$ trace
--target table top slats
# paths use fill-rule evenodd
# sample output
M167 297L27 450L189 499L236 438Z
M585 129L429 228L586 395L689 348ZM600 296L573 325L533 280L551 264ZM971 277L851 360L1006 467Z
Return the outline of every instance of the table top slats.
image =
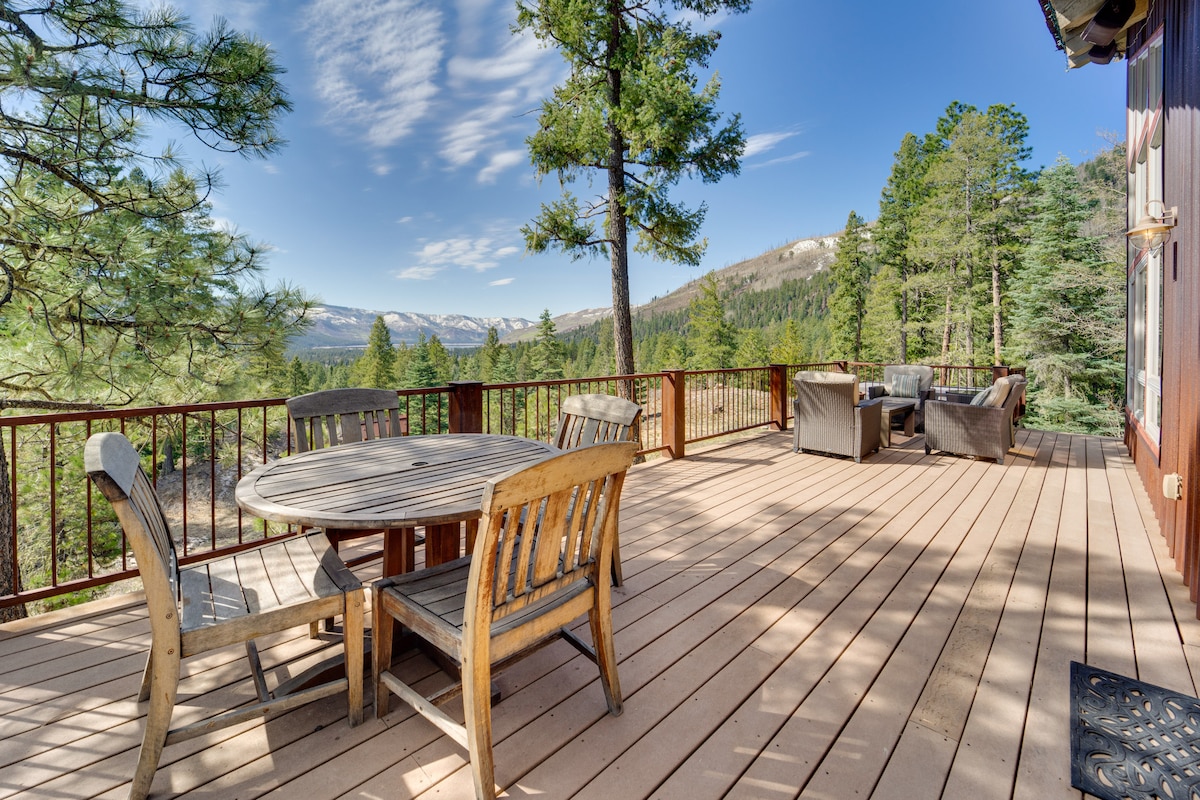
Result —
M241 479L236 490L237 503L247 512L268 520L338 529L364 529L442 524L478 517L484 483L517 467L527 466L559 451L543 442L516 437L481 434L451 434L380 439L298 454L259 467Z

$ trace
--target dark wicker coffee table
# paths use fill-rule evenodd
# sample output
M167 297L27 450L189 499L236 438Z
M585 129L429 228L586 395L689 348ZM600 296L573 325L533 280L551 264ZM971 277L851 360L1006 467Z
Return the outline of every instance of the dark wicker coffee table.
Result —
M881 398L882 402L880 434L880 442L883 447L890 446L890 436L893 423L896 417L901 417L905 436L911 436L915 435L915 427L917 403L916 399L885 396Z

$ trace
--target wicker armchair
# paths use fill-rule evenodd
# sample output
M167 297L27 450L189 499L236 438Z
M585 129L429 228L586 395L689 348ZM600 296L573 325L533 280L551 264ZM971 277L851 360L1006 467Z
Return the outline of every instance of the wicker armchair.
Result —
M864 456L880 448L881 403L878 399L859 403L857 379L854 375L828 372L799 372L794 379L796 398L794 402L794 451L807 450L850 456L858 463Z
M925 450L927 454L936 451L995 459L999 464L1003 464L1008 451L1015 443L1015 412L1023 401L1026 385L1024 376L1014 375L998 380L989 391L993 401L1003 392L1001 404L971 405L969 395L946 395L946 401L931 400L925 404Z

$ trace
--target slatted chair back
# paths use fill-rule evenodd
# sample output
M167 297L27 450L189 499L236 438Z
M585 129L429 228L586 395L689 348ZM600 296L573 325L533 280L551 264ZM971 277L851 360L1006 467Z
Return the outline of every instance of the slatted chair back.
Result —
M600 563L609 559L617 523L616 508L625 473L638 446L624 442L621 447L595 447L570 451L487 485L482 503L483 517L475 550L467 607L478 623L476 630L489 631L506 619L540 603L555 602L599 584Z
M399 413L399 399L396 391L383 389L348 388L318 391L290 398L285 402L295 430L297 452L303 452L346 443L408 435L407 417Z
M296 437L296 450L300 453L349 443L407 435L409 431L407 417L399 413L399 397L394 390L362 388L345 388L319 391L289 398L286 403ZM399 566L384 564L384 573L396 569L410 569L415 559L415 531L410 528L392 530L388 535L401 537L401 546L393 550L403 553ZM326 530L326 535L336 550L345 541L378 534L380 529L360 530ZM379 552L371 552L348 561L351 566L379 557Z
M180 593L180 579L178 559L169 526L154 488L141 466L138 452L124 436L117 434L99 434L88 440L88 472L101 494L111 503L133 551L144 586L148 607L173 610ZM152 613L151 623L155 639L179 640L179 619L165 613Z
M620 442L575 449L495 479L487 485L482 503L483 518L472 556L425 570L388 578L374 584L376 715L386 715L390 690L468 750L477 799L495 799L491 725L491 665L504 662L560 635L597 663L610 714L623 711L611 620L611 588L606 576L624 479L638 448L634 442ZM458 693L457 685L428 698L391 671L393 626L386 622L392 617L416 636L426 640L460 666L464 719L462 724L437 707ZM591 647L569 629L572 622L587 614L593 643Z
M637 404L624 399L602 394L570 395L562 401L555 446L564 450L600 442L609 442L630 440L634 432L634 426L643 409Z
M621 398L603 394L570 395L562 401L555 446L564 450L601 443L636 440L636 424L642 409L638 404ZM614 584L620 586L623 582L619 537L614 538L611 572Z

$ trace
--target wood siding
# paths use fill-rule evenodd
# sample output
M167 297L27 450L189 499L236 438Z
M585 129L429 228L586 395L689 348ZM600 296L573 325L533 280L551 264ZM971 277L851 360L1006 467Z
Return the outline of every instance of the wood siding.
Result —
M1197 269L1200 246L1200 162L1197 158L1200 135L1200 0L1168 0L1152 5L1149 17L1137 35L1130 38L1129 54L1134 54L1162 28L1164 34L1164 204L1178 207L1179 221L1164 252L1163 397L1162 441L1158 458L1140 430L1130 424L1125 438L1152 503L1169 550L1190 589L1192 601L1200 601L1200 377L1200 273ZM1176 472L1184 476L1183 500L1167 500L1161 490L1163 475Z

